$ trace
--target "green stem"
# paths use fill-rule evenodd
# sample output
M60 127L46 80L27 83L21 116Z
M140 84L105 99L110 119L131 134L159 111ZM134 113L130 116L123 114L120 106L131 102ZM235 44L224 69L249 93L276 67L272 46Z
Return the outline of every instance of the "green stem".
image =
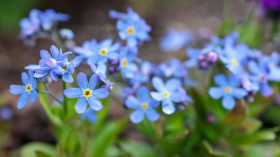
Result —
M66 116L67 115L68 107L68 101L66 100L68 100L66 96L64 95L63 107L65 115ZM62 81L63 87L63 92L66 88L66 82Z
M48 91L39 91L39 93L46 94L50 96L56 101L62 105L64 104L52 93Z

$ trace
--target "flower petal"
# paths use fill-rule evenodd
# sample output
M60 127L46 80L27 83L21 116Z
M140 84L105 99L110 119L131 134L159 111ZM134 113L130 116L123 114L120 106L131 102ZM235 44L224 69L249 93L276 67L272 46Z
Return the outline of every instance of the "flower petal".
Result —
M159 92L151 92L151 94L152 98L158 101L160 101L164 99L163 95Z
M26 88L26 86L22 85L11 85L9 91L10 93L15 94L15 95L20 94L24 92L25 92Z
M40 55L43 60L47 60L51 58L51 56L47 50L41 50L40 53Z
M208 92L211 97L215 99L219 99L224 95L224 91L223 88L217 87L211 87Z
M247 95L247 91L245 89L241 88L235 88L234 90L233 88L232 94L235 98L240 99L241 99Z
M273 94L273 90L271 86L267 83L263 83L265 84L261 84L261 91L260 89L261 94L265 97L268 97L272 95Z
M174 91L180 88L181 86L181 81L178 79L171 79L167 81L166 84L166 89L169 91Z
M159 119L160 118L160 114L153 109L149 108L151 109L147 109L146 112L146 114L147 118L151 121L155 121Z
M175 112L175 108L174 104L170 101L164 101L162 104L162 111L166 114L173 114Z
M64 90L64 95L69 98L74 98L81 97L83 94L83 90L79 88L69 88Z
M223 74L219 74L214 76L214 81L217 85L222 86L226 86L227 84L227 79L225 75Z
M85 112L87 107L87 103L88 105L87 100L85 97L80 97L75 105L75 111L79 114L81 114Z
M143 121L144 117L144 112L141 110L137 110L133 112L132 112L130 116L130 120L134 123L141 123L139 122Z
M28 102L30 96L28 92L24 92L20 97L17 103L17 108L20 109L24 108Z
M31 90L30 95L31 96L30 103L36 102L35 101L38 96L38 94L36 90Z
M159 91L163 91L165 87L164 88L164 84L161 78L157 77L155 77L152 79L152 83L155 89Z
M147 102L149 98L149 91L147 87L146 87L143 86L139 88L137 94L138 96L142 102Z
M90 78L89 85L89 89L93 90L95 88L99 81L99 76L97 74L93 74Z
M141 102L135 97L133 96L129 96L125 102L125 105L130 109L136 109L140 107L141 106Z
M109 91L107 89L103 88L98 88L100 89L96 89L92 91L92 96L93 96L98 99L102 99L108 97L109 93Z
M224 108L230 110L234 108L235 106L235 102L234 98L230 95L225 95L222 100L222 104Z
M77 81L79 85L81 88L82 89L84 90L88 88L88 83L87 76L82 72L80 72L77 76Z
M66 72L62 77L63 81L68 82L66 83L70 83L74 82L73 78L69 72Z
M103 109L102 103L98 100L92 96L91 95L88 99L88 101L92 109L96 111L101 111L99 110Z
M30 83L29 77L27 73L25 72L23 72L21 76L22 80L22 82L26 85Z

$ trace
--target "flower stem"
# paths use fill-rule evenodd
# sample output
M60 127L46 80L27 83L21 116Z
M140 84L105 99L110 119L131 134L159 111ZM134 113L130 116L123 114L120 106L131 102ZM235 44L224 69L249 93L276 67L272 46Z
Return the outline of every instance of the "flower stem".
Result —
M46 94L50 96L56 101L62 105L64 104L52 93L48 91L39 91L39 93Z
M68 103L67 98L64 94L63 97L64 95L63 107L65 115L66 117L68 109ZM66 88L66 82L62 81L63 87L63 92Z

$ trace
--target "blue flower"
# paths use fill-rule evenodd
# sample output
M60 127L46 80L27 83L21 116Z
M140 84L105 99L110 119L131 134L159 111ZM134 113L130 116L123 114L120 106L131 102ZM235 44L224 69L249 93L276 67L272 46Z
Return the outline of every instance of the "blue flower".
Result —
M38 95L37 90L36 92L37 87L37 83L35 78L33 76L33 72L31 71L29 71L29 77L27 73L23 72L21 78L22 76L22 83L23 81L24 85L11 85L9 90L10 92L11 93L16 95L21 94L21 95L17 103L17 108L20 109L24 108L28 102L30 97L30 103L33 103L36 99Z
M277 71L268 71L267 66L265 63L261 62L260 61L258 65L256 62L252 61L248 63L248 68L250 71L252 75L251 76L252 80L256 83L257 83L260 89L261 94L266 97L268 97L272 95L273 94L273 90L271 86L268 83L268 81L279 81L280 75L280 73Z
M172 51L177 51L184 47L185 46L189 43L191 42L192 38L192 32L188 30L180 30L170 29L166 32L165 36L161 39L160 44L161 49L165 52Z
M109 81L106 76L107 67L106 64L102 63L101 63L97 65L97 68L95 64L92 64L91 67L92 71L99 76L99 79L107 85L113 85L114 83Z
M140 87L137 92L137 96L140 98L138 99L134 96L129 96L126 101L125 104L129 109L135 109L135 111L131 113L130 118L130 120L134 123L139 123L144 120L145 115L146 115L149 121L155 121L159 119L160 118L160 114L153 109L156 107L158 107L159 103L160 102L153 100L155 99L149 99L149 91L147 87Z
M74 34L72 30L68 29L61 29L59 32L61 37L68 39L73 39L74 38Z
M127 53L128 52L122 52L120 56L119 66L120 66L121 73L124 78L132 78L134 75L138 70L138 68L136 64L134 63L133 62L135 58L135 56Z
M20 37L23 38L28 37L26 36L31 36L39 31L40 27L40 23L39 14L41 13L40 11L36 9L32 9L29 14L29 17L27 18L22 19L20 22L21 32Z
M108 90L104 88L100 88L96 89L95 88L99 81L99 77L97 74L93 74L90 78L89 82L88 83L87 77L84 73L80 72L77 76L77 81L80 88L69 88L65 90L64 91L64 95L69 98L79 98L75 106L75 111L80 114L84 113L85 112L87 108L87 106L88 102L90 106L93 110L98 111L100 111L103 107L101 102L98 99L106 98L109 94L109 92Z
M106 63L108 59L113 60L118 59L119 55L118 51L121 45L118 43L113 44L112 40L110 39L105 39L98 44L96 43L92 43L91 49L94 54L89 58L88 63L89 64Z
M70 15L55 12L53 9L48 9L43 12L42 13L40 17L41 19L41 25L44 30L48 31L52 29L57 23L58 22L62 21L60 22L68 21L70 17L68 16Z
M10 107L2 107L4 108L0 108L0 119L5 120L9 120L13 118L14 114L14 113Z
M198 58L201 54L201 50L199 49L191 48L187 48L186 51L186 56L190 59L188 60L185 62L184 61L184 66L187 68L193 68L198 66Z
M187 76L187 72L184 68L182 64L179 60L174 58L170 58L167 62L167 64L163 63L162 62L159 66L159 71L161 76L166 77L170 77L183 78Z
M181 87L181 83L180 80L176 79L169 79L164 85L164 83L161 78L157 77L155 77L152 79L152 83L157 92L151 92L151 95L155 100L163 102L162 103L162 111L167 114L171 114L175 112L175 106L173 102L178 103L182 101L184 96L182 92L179 91L179 89L183 88Z
M119 18L118 19L117 24L117 28L119 32L119 35L122 40L126 40L129 47L133 47L137 46L139 41L145 41L150 40L150 37L148 33L151 31L151 27L135 12L130 8L127 9L128 13L126 14L119 13L115 11L111 11L110 14L112 15L111 17Z
M209 90L209 94L212 98L217 99L219 99L223 97L222 102L223 107L229 110L233 109L236 103L234 98L241 99L246 96L247 93L245 89L238 87L240 83L240 80L238 79L233 75L232 75L227 79L225 75L223 74L218 74L220 75L215 75L214 80L214 82L220 87L211 87Z
M134 76L135 77L130 78L129 81L130 84L141 83L148 83L150 77L153 71L154 73L155 69L155 66L151 63L147 61L144 61L141 65L140 71L137 72Z
M95 123L97 120L98 119L95 113L97 112L95 111L91 108L88 108L85 113L84 112L81 116L81 120L86 120L86 119L91 123Z
M68 55L72 53L73 52L69 52L63 53L62 52L61 48L60 50L55 46L53 45L50 47L51 55L48 51L44 50L40 50L41 60L39 61L39 65L30 65L24 68L28 70L32 70L35 72L34 77L37 78L41 78L45 77L49 72L51 77L54 81L58 81L58 76L62 76L63 81L64 81L68 83L72 83L73 81L73 77L72 79L71 73L73 73L75 68L79 65L83 58L83 56L79 56L75 57L72 61L68 62Z
M79 54L79 55L83 55L86 60L87 58L87 62L90 66L90 58L92 58L94 54L93 50L93 46L96 45L97 45L97 43L95 39L90 40L92 41L85 41L81 47L79 46L77 46L73 48L73 52Z

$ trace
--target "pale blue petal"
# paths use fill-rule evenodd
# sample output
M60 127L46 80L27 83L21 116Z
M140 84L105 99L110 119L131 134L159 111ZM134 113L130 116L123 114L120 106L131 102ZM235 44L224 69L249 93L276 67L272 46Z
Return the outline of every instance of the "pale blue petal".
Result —
M152 80L152 82L153 86L156 90L161 91L165 90L164 84L161 78L157 77L154 77Z
M92 96L93 96L98 99L102 99L108 97L109 93L110 92L106 89L104 88L100 88L92 91Z
M241 88L235 88L234 90L233 88L232 94L235 98L240 99L244 98L247 94L247 91L245 89Z
M273 94L273 90L271 86L267 83L263 83L265 84L261 84L261 91L260 89L261 94L265 97L268 97L272 95Z
M234 96L229 95L225 95L222 100L222 104L224 108L230 110L234 108L235 106L235 101L233 97Z
M25 92L20 96L20 97L17 103L17 108L20 109L24 108L28 102L30 96L29 93Z
M227 86L227 79L225 75L223 74L219 74L214 76L214 81L217 85L222 86Z
M181 81L178 79L171 79L167 81L166 84L166 88L169 92L177 90L181 87Z
M23 72L21 76L22 80L22 82L26 85L28 85L30 82L28 75L26 72Z
M64 90L64 95L69 98L75 98L83 96L83 90L79 88L69 88Z
M170 101L164 101L162 104L162 111L166 114L173 114L175 111L176 110L174 104Z
M88 83L87 76L82 72L80 72L77 76L77 81L79 85L81 88L82 89L84 90L88 88Z
M73 78L69 72L65 73L62 77L63 81L68 82L66 83L70 83L74 82Z
M151 94L152 98L158 101L160 101L164 99L164 98L162 94L163 93L157 92L151 92Z
M149 91L147 87L146 87L143 86L139 88L137 94L138 96L142 102L147 102L149 98Z
M87 105L88 103L86 98L84 97L80 97L75 105L75 107L74 107L76 112L79 114L81 114L85 112L87 107Z
M47 60L51 58L51 56L48 51L44 50L41 50L40 53L40 55L43 60Z
M146 112L146 114L147 118L151 121L155 121L159 119L160 118L160 114L153 109L149 108L151 109L147 109Z
M11 85L9 91L10 93L15 94L15 95L20 94L24 92L25 92L26 88L26 86L22 85Z
M144 117L144 112L141 110L137 110L133 112L132 112L130 116L130 120L134 123L141 123L139 122L143 121Z
M36 90L31 90L30 95L31 96L30 103L36 102L35 101L38 96L38 94Z
M208 92L211 97L215 99L220 99L224 94L224 89L222 88L216 87L212 87L208 90L210 91Z
M89 89L93 90L95 88L99 81L99 76L97 74L93 74L90 79L89 84Z
M136 109L140 107L141 106L141 102L135 97L133 96L129 96L125 102L125 105L130 109Z
M92 96L91 95L88 99L88 101L92 109L96 111L101 111L99 110L103 109L102 103L98 100Z

